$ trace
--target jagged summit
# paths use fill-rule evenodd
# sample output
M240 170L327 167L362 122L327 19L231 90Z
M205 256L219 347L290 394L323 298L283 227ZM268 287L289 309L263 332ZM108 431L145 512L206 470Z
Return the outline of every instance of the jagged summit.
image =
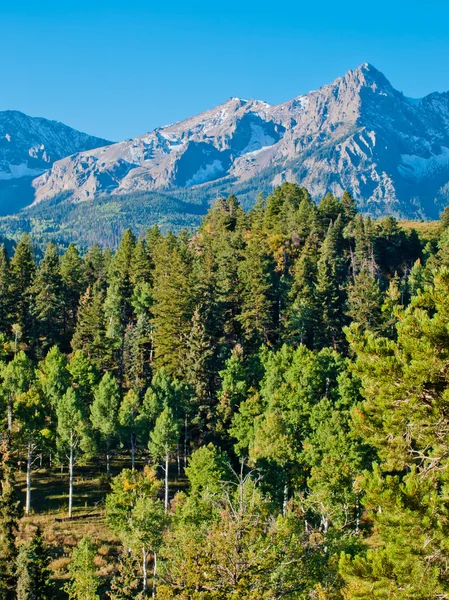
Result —
M260 100L231 97L222 104L185 120L165 126L133 139L97 148L74 150L74 154L56 162L33 182L36 204L61 195L74 202L92 199L102 195L117 195L141 192L163 191L168 193L201 187L202 198L213 198L217 195L242 190L251 198L260 190L267 192L282 181L296 181L307 187L316 198L330 191L338 195L346 189L350 190L363 210L376 215L385 213L410 216L432 216L449 200L449 94L433 93L418 101L407 98L393 87L386 77L370 63L363 63L331 83L278 105L272 105Z

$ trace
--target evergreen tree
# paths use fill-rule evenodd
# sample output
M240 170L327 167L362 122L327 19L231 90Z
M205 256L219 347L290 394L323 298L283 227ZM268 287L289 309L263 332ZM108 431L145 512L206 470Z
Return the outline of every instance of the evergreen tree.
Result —
M74 335L71 343L73 350L81 350L92 362L97 368L106 368L112 366L112 352L111 343L106 334L106 329L104 307L104 292L100 284L96 283L93 287L89 287L81 298L78 313L78 319Z
M155 352L155 361L159 368L163 367L172 375L180 375L183 350L183 341L189 330L193 309L193 300L188 263L178 247L173 247L174 243L172 239L168 237L161 242L154 256L155 263L154 284L152 293L154 304L152 308L153 317L152 321Z
M345 275L345 263L342 230L342 224L340 216L335 223L331 223L321 249L321 254L318 265L316 292L317 304L320 308L321 315L315 338L315 344L319 347L331 346L335 349L341 349L344 344L342 329L346 321L344 313L345 293L344 287Z
M21 546L17 559L16 575L17 579L17 589L16 587L17 600L53 600L55 596L54 587L50 579L49 558L48 552L44 544L40 528L38 527L32 539Z
M72 337L76 326L78 306L81 296L85 291L87 285L84 268L84 264L79 252L73 244L70 244L60 261L60 271L63 284L63 289L64 297L63 301L64 313L64 335L68 342Z
M11 290L12 278L11 268L9 258L4 246L3 244L0 247L0 325L2 333L9 335L12 322L12 316L14 312L14 297Z
M33 297L32 302L32 313L36 321L36 332L39 339L39 347L38 352L42 353L42 350L62 342L64 329L64 292L63 283L60 272L59 256L55 245L51 243L47 247L44 257L36 274L31 291Z
M31 288L36 270L36 266L34 260L34 253L30 237L25 232L17 245L11 263L11 292L14 302L12 320L19 327L25 342L28 343L31 339L33 320L31 313Z
M15 542L17 534L18 524L18 509L19 503L16 497L15 488L15 476L12 464L10 436L8 432L4 432L3 438L0 448L1 461L0 466L0 483L1 487L0 502L0 596L5 600L15 600L16 576L14 567L17 554L17 550Z

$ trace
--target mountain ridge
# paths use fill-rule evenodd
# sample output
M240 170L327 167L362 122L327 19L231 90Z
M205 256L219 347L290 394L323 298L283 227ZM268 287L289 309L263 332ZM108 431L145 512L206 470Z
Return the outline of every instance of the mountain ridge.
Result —
M446 187L449 181L449 93L434 92L417 101L412 101L396 90L385 76L369 63L365 63L329 84L277 105L258 100L232 97L222 104L182 121L161 127L141 136L67 157L55 162L51 169L33 181L36 204L63 193L70 195L72 201L85 201L105 194L116 195L156 191L169 192L216 187L217 182L230 193L236 185L256 180L270 169L274 172L271 182L272 187L284 181L296 181L308 188L315 198L329 191L337 195L349 188L362 209L375 215L386 213L419 217L432 216L448 199Z

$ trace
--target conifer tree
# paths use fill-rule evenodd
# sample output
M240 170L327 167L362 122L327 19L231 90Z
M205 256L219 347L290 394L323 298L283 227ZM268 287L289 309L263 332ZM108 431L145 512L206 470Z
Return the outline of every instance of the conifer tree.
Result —
M36 321L36 333L39 339L39 345L38 352L40 353L47 348L62 342L64 329L64 293L63 284L60 272L59 256L55 245L50 243L47 247L42 261L36 274L31 290L32 296L32 313Z
M10 263L8 255L3 244L0 247L0 325L2 333L9 335L12 322L11 320L14 310L14 298L11 292L12 276Z
M3 438L0 448L1 461L0 466L0 555L0 597L6 600L15 600L16 576L14 567L17 554L16 540L18 525L18 509L19 503L16 497L15 488L15 477L12 465L11 448L10 436L9 432L4 432Z
M172 375L176 376L180 374L183 349L183 341L190 328L190 322L193 311L193 295L190 277L190 271L188 263L178 247L173 247L174 241L168 237L161 242L154 257L155 262L154 283L152 294L154 303L152 309L153 316L152 321L155 350L155 361L159 369L163 367Z
M274 294L273 285L273 278L274 264L266 249L266 243L261 233L255 232L247 243L244 260L240 263L238 272L239 276L241 301L241 312L238 319L242 326L249 349L256 349L263 343L268 344L274 339L274 313L273 298Z
M111 343L106 334L106 326L104 308L104 292L100 283L96 283L93 287L88 287L85 293L81 298L78 313L78 319L74 335L71 343L73 350L81 350L92 362L98 368L107 368L112 366L112 354Z
M54 587L50 579L51 573L49 567L50 560L47 549L44 544L40 528L38 527L31 540L23 544L20 548L17 560L16 574L17 580L17 589L16 587L17 600L53 600L55 596L55 592Z
M26 342L29 342L32 331L33 319L31 313L31 288L36 270L36 266L34 260L34 253L30 237L24 233L15 250L14 255L11 261L11 273L12 277L11 286L11 293L14 300L13 315L12 319L14 323L18 325Z
M70 341L76 326L77 312L81 296L85 291L87 285L83 261L79 252L73 244L70 244L60 261L60 271L63 284L64 296L63 307L64 305L64 336Z
M344 313L345 293L344 285L345 277L344 251L341 220L339 216L336 222L330 224L327 234L322 246L320 258L318 262L316 293L317 304L320 308L321 313L315 341L317 347L331 346L335 349L342 349L344 342L342 328L346 321Z

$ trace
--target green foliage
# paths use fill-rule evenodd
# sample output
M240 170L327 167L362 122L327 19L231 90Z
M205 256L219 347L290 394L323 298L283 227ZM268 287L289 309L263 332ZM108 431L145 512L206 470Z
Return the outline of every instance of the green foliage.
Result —
M32 539L21 546L17 559L16 575L17 579L17 589L16 587L17 600L52 600L54 597L54 587L50 579L49 558L48 551L44 544L40 529L38 528Z
M99 600L100 596L97 593L100 581L96 574L96 570L94 560L96 554L96 550L89 538L84 537L73 551L72 556L72 560L69 566L70 582L66 584L64 588L68 595L69 600Z

